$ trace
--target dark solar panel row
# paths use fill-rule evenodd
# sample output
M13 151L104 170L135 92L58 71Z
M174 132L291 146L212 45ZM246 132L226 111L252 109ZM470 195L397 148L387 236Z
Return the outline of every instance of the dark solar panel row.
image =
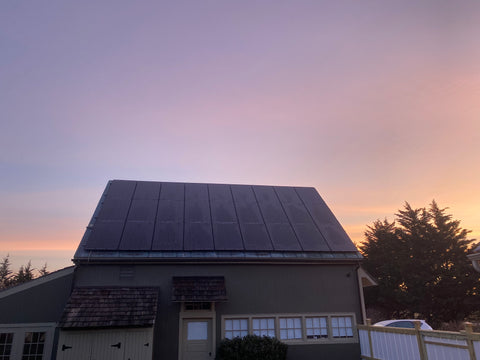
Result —
M99 213L86 244L86 250L163 251L356 251L355 247L314 188L304 188L239 185L172 183L115 180L109 183Z

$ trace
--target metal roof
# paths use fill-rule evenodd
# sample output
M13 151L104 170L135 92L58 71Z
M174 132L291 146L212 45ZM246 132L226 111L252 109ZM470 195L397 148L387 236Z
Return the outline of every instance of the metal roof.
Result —
M109 182L75 255L76 260L84 258L190 258L194 257L221 258L258 258L264 257L305 258L362 258L355 246L316 190L309 187L209 184L114 180Z

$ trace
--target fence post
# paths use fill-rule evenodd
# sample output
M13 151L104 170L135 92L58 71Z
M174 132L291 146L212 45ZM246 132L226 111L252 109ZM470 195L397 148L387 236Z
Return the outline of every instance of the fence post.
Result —
M373 358L374 358L373 349L371 333L371 328L372 324L371 323L371 319L366 319L366 322L368 334L369 345L370 353L370 357Z
M428 360L428 356L425 345L424 341L423 336L420 330L421 325L421 321L415 321L414 323L415 327L415 331L416 335L420 358L422 360Z
M472 323L468 322L466 322L465 325L465 332L466 340L470 357L471 360L475 360L476 358L475 352L472 339L473 327Z

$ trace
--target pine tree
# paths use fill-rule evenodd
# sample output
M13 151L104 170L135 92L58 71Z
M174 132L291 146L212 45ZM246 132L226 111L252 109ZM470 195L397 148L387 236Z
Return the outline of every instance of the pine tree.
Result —
M365 232L365 242L359 247L366 258L364 267L378 279L379 286L366 291L367 305L383 308L389 318L421 316L431 322L461 320L477 308L479 304L475 296L479 277L466 257L473 241L467 238L470 231L460 228L460 221L455 220L433 201L428 208L413 209L408 203L396 213L394 222L376 220Z

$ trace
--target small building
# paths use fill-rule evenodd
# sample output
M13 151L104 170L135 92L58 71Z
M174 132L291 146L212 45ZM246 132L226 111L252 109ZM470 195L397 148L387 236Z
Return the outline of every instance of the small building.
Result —
M115 180L108 183L73 259L75 266L0 293L0 359L57 359L62 360L93 359L156 359L183 360L214 359L217 346L222 339L252 334L276 337L289 345L288 359L359 359L360 353L356 324L365 322L362 287L372 281L360 266L362 257L333 214L314 188L302 187L175 183Z

